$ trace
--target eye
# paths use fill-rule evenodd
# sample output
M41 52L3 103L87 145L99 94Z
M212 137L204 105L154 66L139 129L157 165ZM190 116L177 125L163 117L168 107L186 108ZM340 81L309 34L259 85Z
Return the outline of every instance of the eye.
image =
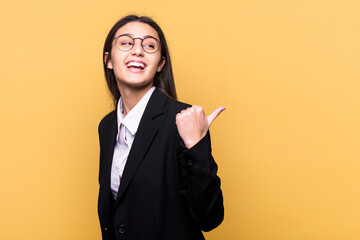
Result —
M131 45L129 46L133 45L133 43L129 41L124 41L119 43L121 44L120 45L124 46L127 45Z
M117 39L117 43L116 43L118 47L121 50L127 51L127 50L131 49L134 44L133 40L130 36L124 35L122 36L121 36Z
M144 44L144 47L153 49L156 47L154 45L150 44Z
M149 52L156 51L158 48L158 43L156 39L150 37L143 39L143 48L147 51L151 51Z
M133 45L133 41L131 39L127 38L119 38L120 42L119 40L120 45L124 46L128 45L132 46L130 45Z

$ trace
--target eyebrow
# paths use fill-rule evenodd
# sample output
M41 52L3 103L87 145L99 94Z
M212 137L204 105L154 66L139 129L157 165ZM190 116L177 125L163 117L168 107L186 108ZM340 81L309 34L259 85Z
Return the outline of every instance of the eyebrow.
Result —
M118 35L121 36L129 36L134 37L134 34L129 33L125 33L123 34ZM144 35L143 38L150 37L157 39L159 39L151 35Z

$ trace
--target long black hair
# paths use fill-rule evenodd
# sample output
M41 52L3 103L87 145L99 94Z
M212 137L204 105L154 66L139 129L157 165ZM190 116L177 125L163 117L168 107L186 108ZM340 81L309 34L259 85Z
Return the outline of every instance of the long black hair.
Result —
M111 58L111 54L108 54L105 61L105 52L111 53L113 40L118 29L130 22L140 22L145 23L149 25L156 30L158 34L160 42L161 53L161 57L165 57L165 63L163 67L161 72L156 72L154 79L153 85L158 88L162 92L173 99L177 99L177 97L174 80L171 62L168 47L163 32L159 26L155 21L148 17L144 16L129 15L120 19L111 29L108 34L104 44L103 53L103 65L106 79L108 87L112 95L115 107L120 97L120 93L117 85L116 80L113 69L107 68L107 64Z

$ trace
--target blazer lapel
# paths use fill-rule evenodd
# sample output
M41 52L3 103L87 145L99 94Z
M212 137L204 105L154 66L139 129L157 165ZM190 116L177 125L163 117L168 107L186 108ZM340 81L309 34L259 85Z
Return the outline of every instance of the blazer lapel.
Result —
M104 185L110 189L111 175L111 170L113 157L114 149L116 142L116 136L118 131L117 124L117 110L114 110L111 114L109 124L106 129L106 133L103 134L108 137L105 138L106 143L102 146L106 146L105 150L104 148L106 158L105 159L106 163L105 168L106 166L106 170L105 172L107 173L106 180L107 184Z
M159 90L155 89L148 103L140 122L134 141L129 154L126 164L122 177L116 201L118 202L124 193L145 156L147 151L151 145L158 131L158 125L154 121L155 117L163 114L164 109L164 105L167 99L167 97L162 93Z

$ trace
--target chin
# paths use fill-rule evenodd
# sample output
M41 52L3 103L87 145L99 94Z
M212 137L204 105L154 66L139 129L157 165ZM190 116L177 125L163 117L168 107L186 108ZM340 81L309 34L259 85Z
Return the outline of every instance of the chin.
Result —
M129 88L136 89L143 89L149 87L151 87L153 85L153 81L145 81L147 82L141 81L127 81L126 83L122 82L119 84L125 86Z

